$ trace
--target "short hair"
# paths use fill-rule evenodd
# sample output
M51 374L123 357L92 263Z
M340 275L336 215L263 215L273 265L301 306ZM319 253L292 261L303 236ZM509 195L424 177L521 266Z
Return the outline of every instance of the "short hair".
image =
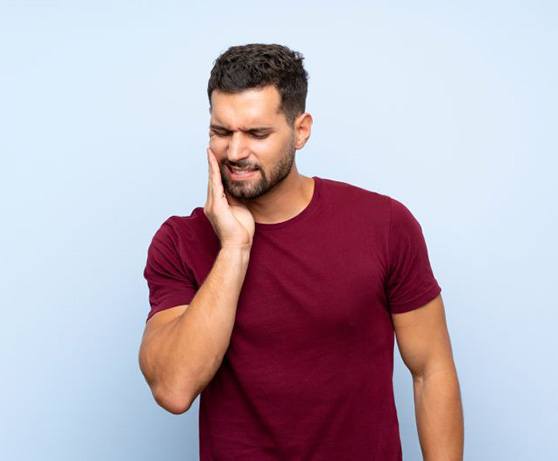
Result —
M248 89L274 85L280 94L281 100L279 111L283 112L289 125L293 124L296 116L305 111L308 82L308 74L303 66L304 57L300 52L294 51L283 45L254 43L237 46L231 46L215 60L209 79L207 91L211 111L211 95L214 90L230 93L237 93Z

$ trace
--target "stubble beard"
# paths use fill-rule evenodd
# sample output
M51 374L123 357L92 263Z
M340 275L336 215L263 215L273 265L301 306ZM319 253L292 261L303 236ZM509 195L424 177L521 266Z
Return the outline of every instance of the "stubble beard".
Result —
M229 172L225 172L226 166L221 165L221 176L224 189L233 197L242 201L248 201L256 199L267 193L288 176L294 163L296 150L293 136L279 162L273 168L268 178L263 170L257 169L256 178L249 180L240 180L236 181L229 178Z

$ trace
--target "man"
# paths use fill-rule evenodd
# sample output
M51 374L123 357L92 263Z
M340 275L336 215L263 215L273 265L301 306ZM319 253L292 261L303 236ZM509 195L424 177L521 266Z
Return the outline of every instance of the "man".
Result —
M311 135L312 117L305 109L307 78L300 54L280 45L249 44L230 48L215 61L208 85L210 108L210 144L207 151L209 177L205 207L196 207L189 216L170 216L156 232L150 245L144 275L149 285L151 306L140 350L140 367L157 403L174 414L186 412L200 393L200 460L402 460L402 455L392 382L394 333L403 359L413 376L417 424L424 460L462 460L463 428L460 394L439 286L431 270L427 250L419 223L401 201L336 180L299 175L295 162L295 152L303 147Z

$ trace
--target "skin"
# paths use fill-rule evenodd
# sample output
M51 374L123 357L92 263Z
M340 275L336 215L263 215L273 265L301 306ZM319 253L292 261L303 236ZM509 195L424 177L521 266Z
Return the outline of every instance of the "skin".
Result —
M464 424L460 390L456 368L454 363L442 296L438 296L420 308L404 313L392 314L392 318L399 351L403 361L412 374L416 420L419 438L424 461L462 461L464 448Z
M306 112L298 115L290 126L283 112L279 110L281 99L279 91L272 85L261 88L253 88L234 94L226 93L216 90L211 94L210 126L208 156L214 158L219 169L224 192L230 204L247 208L257 223L276 223L285 221L297 215L307 206L313 196L314 180L310 177L300 175L296 167L295 152L303 147L309 139L313 120L311 114ZM228 168L231 165L241 167L252 167L257 169L256 177L239 180L233 179Z

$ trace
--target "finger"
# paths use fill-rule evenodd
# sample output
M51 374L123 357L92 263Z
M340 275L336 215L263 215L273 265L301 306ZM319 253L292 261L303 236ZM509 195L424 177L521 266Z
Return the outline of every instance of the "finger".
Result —
M207 193L207 206L209 209L212 205L213 201L213 188L212 184L213 180L212 173L212 164L210 156L209 149L206 149L206 152L208 164L208 172Z
M219 165L217 160L212 150L208 146L208 153L210 157L211 166L212 170L212 198L216 200L217 203L222 202L225 200L224 188L221 179L221 175Z

